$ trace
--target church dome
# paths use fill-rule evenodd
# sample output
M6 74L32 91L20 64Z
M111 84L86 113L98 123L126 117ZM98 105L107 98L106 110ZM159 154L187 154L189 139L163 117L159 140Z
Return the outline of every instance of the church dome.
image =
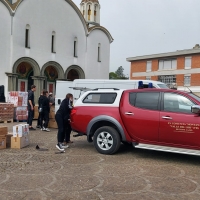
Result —
M99 5L99 1L97 0L82 0L81 4L82 3L86 3L89 2L98 3Z

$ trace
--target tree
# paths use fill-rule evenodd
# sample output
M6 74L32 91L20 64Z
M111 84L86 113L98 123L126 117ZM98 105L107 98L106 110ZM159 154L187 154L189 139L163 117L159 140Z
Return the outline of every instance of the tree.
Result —
M117 79L117 74L113 72L110 72L109 75L109 79Z
M121 66L114 72L110 72L109 75L109 79L129 79L129 77L126 77L123 72L124 70L125 69Z
M123 70L124 72L124 69L121 65L115 72L115 75L116 73L117 77L120 77L118 78L124 77Z

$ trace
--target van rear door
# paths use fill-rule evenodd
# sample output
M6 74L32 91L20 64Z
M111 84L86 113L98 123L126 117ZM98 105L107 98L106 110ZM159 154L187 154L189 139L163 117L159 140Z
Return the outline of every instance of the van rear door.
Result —
M55 112L57 112L62 101L66 96L68 93L72 93L73 95L73 91L70 87L74 84L73 83L72 81L56 81L56 88L55 103Z

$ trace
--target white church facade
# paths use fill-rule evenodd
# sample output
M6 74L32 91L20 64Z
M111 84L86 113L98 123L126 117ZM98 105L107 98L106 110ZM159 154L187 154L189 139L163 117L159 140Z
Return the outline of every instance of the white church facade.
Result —
M0 0L0 80L0 85L5 85L5 93L8 91L25 91L29 90L31 85L35 84L37 88L36 96L39 96L41 90L45 88L50 92L55 92L55 81L58 79L70 80L79 79L107 79L109 76L110 50L110 44L114 41L108 30L100 25L100 5L98 0L81 0L80 9L74 4L72 0Z

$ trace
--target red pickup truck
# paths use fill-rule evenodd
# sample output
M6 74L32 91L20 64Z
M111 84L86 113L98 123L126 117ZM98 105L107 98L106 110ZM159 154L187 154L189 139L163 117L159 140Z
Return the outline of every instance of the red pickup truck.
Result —
M140 148L173 152L196 155L200 155L200 97L199 97L192 93L181 91L166 89L150 89L118 90L120 89L98 89L84 93L77 101L71 113L71 123L72 129L78 133L78 135L87 135L88 142L94 142L94 145L98 152L104 154L112 154L116 152L122 143L127 144L131 144L136 148Z

